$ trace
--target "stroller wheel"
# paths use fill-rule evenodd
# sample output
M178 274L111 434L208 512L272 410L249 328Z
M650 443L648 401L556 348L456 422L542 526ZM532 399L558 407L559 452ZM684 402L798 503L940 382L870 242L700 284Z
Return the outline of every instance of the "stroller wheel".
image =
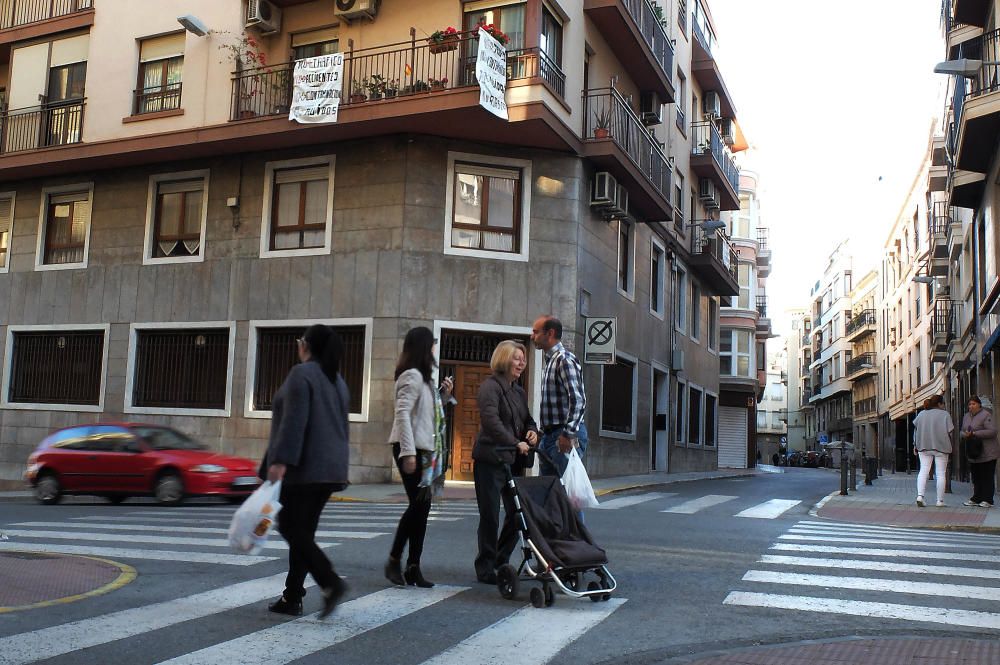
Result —
M541 608L545 606L545 594L541 588L536 587L531 589L530 594L530 600L533 607L537 608Z
M607 580L602 578L600 584L600 588L605 589L609 589L610 585ZM601 601L609 601L611 596L610 593L606 593L601 596Z
M519 580L516 569L511 564L506 564L497 569L497 587L500 594L503 598L509 600L516 599L518 594Z
M596 591L602 588L600 584L595 581L593 581L588 584L587 591ZM599 594L589 595L589 599L593 602L597 602L603 598L603 596Z
M543 585L544 601L545 606L549 607L553 605L555 601L555 595L550 585L547 584Z
M581 574L576 572L566 574L563 580L564 584L573 591L579 591L581 587Z

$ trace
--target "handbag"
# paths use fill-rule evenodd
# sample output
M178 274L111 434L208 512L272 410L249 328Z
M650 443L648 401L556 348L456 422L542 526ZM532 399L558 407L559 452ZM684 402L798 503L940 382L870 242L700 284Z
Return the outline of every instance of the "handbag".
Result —
M977 437L970 437L966 439L966 444L965 448L967 457L971 459L981 457L983 453L983 443L981 439Z

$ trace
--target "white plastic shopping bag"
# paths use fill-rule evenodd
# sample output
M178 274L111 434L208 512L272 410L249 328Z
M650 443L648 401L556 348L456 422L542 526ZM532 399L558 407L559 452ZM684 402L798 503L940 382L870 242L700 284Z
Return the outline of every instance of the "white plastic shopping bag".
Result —
M229 530L229 542L234 549L242 553L257 554L264 546L281 506L278 500L280 495L281 481L275 483L265 482L243 503L233 516Z
M575 447L568 454L568 462L565 470L562 475L561 479L570 502L576 510L597 507L599 504L587 473Z

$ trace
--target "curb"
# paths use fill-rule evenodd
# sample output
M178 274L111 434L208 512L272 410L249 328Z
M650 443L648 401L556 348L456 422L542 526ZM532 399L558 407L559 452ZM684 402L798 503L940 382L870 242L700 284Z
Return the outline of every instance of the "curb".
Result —
M871 526L881 526L911 529L924 529L932 531L967 533L1000 534L1000 527L978 525L923 525L862 522ZM840 495L839 490L835 490L815 504L809 511L809 516L814 518L837 523L859 523L819 515L818 512L833 498Z
M639 489L692 482L711 480L752 477L759 474L753 472L748 473L717 475L697 478L675 479L666 479L654 482L616 487L599 490L595 490L595 496L604 496L610 494Z
M836 490L819 501L810 509L809 514L812 517L819 519L829 519L818 515L818 511L822 509L828 501L829 501L835 496L839 496L839 490Z

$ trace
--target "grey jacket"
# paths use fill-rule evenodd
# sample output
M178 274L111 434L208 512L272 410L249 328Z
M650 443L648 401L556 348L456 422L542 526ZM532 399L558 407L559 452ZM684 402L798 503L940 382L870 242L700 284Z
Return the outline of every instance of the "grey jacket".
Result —
M484 380L479 389L477 400L479 409L481 429L475 443L472 453L474 461L496 464L500 461L507 464L513 464L516 458L516 451L502 451L498 454L495 450L496 446L510 447L525 439L526 434L530 431L537 431L537 426L530 414L526 394L521 386L509 382L503 378L492 375Z
M417 450L434 450L434 394L430 383L424 381L421 372L416 369L410 369L403 372L395 382L394 421L388 443L400 443L400 457L415 455Z
M309 361L295 365L274 397L272 409L272 425L268 449L264 461L264 469L272 463L287 464L284 482L288 484L327 483L346 484L348 480L349 458L349 393L345 381L338 375L336 385L331 383L318 363Z
M991 413L985 409L981 409L975 416L968 412L963 416L962 427L962 433L972 430L974 436L982 440L983 446L983 454L977 458L969 458L970 462L977 463L988 462L992 460L1000 459L1000 445L997 440L997 431Z

